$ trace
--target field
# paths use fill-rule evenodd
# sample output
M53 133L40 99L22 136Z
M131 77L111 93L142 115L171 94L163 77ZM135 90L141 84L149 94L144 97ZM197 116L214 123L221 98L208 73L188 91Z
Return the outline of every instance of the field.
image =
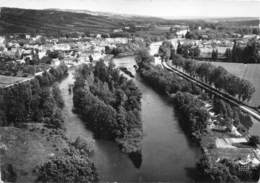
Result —
M68 144L65 139L58 134L54 134L52 131L45 128L34 129L30 130L11 127L1 127L0 130L1 135L0 144L1 152L0 150L1 166L1 172L9 170L4 167L11 164L16 176L13 175L13 179L16 179L16 182L28 182L26 183L34 182L35 178L35 174L33 173L33 169L38 165L40 165L48 160L52 157L62 155L64 154L64 150L69 148Z
M231 73L239 77L247 80L251 82L254 86L256 90L250 102L250 104L257 106L259 106L260 104L260 64L248 64L234 63L216 62L210 62L213 64L217 66L221 66L228 70Z

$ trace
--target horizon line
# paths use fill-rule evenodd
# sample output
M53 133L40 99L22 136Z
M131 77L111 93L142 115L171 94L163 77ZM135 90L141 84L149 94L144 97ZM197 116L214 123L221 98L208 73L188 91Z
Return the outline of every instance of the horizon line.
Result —
M107 11L94 11L87 9L71 9L53 8L23 8L12 6L0 6L0 8L7 8L30 10L53 10L66 12L79 13L87 14L94 13L102 13L107 14L116 15L135 17L159 18L164 19L170 20L191 19L220 19L231 18L229 19L236 18L260 18L259 16L173 16L175 15L169 16L165 16L147 15L135 14L131 14L123 13L125 14ZM77 11L89 11L87 12L75 12Z

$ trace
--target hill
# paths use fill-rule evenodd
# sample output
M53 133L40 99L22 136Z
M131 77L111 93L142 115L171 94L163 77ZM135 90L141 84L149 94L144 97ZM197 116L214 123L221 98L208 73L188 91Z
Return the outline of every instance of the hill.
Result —
M73 32L77 31L80 32L101 33L105 33L110 32L114 29L119 27L120 21L116 19L105 16L86 14L88 13L81 13L69 12L53 10L34 10L28 9L6 8L1 8L0 17L0 34L11 33L49 33L51 34L59 32Z
M72 32L97 33L110 33L114 29L120 28L131 25L165 25L170 26L176 24L181 24L193 26L193 25L208 26L208 24L218 24L225 27L239 27L258 26L258 18L221 18L187 19L167 19L149 16L144 16L119 14L104 12L94 12L86 10L77 10L65 9L67 10L54 9L36 10L28 9L8 8L4 7L0 9L0 34L15 33L35 33L56 34ZM161 36L162 32L156 32ZM143 33L147 35L147 32Z

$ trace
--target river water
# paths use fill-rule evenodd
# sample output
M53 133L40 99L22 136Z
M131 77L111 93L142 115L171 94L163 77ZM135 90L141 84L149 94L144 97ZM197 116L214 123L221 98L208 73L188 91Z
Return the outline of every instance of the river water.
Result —
M118 147L115 143L108 141L96 139L94 143L94 152L91 158L95 163L101 181L138 182L164 181L181 183L182 182L193 182L194 178L195 164L199 154L199 150L191 143L190 143L180 127L172 106L167 99L159 95L141 81L141 79L137 76L134 80L135 84L138 86L142 93L142 107L141 116L143 124L144 136L142 143L142 158L138 160L141 165L138 169L128 156L120 151ZM65 108L62 110L65 118L65 125L67 129L67 136L73 140L80 136L84 138L93 139L93 135L91 131L88 130L78 116L72 112L73 105L72 96L68 92L68 85L74 83L73 75L73 71L71 70L68 77L60 83L60 87L65 103ZM124 57L126 58L114 59L115 65L127 67L130 71L134 72L133 66L135 62L133 57Z

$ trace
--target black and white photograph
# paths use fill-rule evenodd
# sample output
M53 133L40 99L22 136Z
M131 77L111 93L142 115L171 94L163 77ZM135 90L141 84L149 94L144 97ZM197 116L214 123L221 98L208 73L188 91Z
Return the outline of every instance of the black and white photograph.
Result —
M260 183L260 0L0 0L0 183L194 183Z

